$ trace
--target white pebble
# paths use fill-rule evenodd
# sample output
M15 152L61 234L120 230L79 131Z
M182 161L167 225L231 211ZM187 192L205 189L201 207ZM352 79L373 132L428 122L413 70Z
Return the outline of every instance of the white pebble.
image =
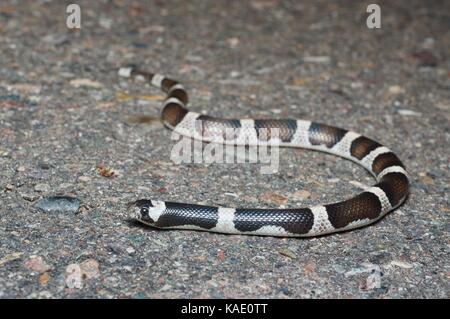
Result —
M413 111L411 110L405 109L402 109L398 110L398 113L403 116L421 116L422 114L423 113Z
M47 184L36 184L34 188L35 191L38 192L48 192L50 190L50 186Z

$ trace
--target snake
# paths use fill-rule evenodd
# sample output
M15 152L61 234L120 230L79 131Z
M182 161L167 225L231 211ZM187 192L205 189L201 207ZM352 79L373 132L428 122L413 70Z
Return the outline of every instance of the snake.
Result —
M355 229L374 223L402 204L409 195L409 177L404 165L393 151L374 140L352 131L318 122L298 119L230 119L211 116L191 111L187 108L188 94L182 84L163 75L144 71L134 65L119 68L118 75L122 77L143 81L161 90L166 94L161 113L161 120L166 127L180 135L207 143L220 143L226 145L266 145L301 148L329 153L357 163L371 173L376 180L376 184L365 189L349 199L329 204L298 208L236 208L213 206L148 199L138 199L127 204L127 216L131 219L152 227L163 229L174 229L195 230L229 234L254 235L280 237L313 237Z

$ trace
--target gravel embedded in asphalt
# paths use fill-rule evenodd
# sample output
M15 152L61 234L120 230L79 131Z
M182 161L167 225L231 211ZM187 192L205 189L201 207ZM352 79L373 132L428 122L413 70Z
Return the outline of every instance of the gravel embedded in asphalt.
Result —
M448 2L402 1L378 1L382 11L382 29L367 29L364 2L229 1L74 1L81 5L82 30L67 30L65 2L36 0L20 6L17 1L4 0L0 5L0 295L1 298L300 298L450 298L449 235L450 79ZM239 118L299 118L327 123L362 133L388 146L401 157L412 177L411 195L405 204L374 225L356 231L310 239L233 236L191 231L157 231L130 222L124 214L127 202L144 197L163 200L230 206L267 207L296 207L342 200L374 182L369 174L351 162L325 154L297 149L281 149L279 173L267 175L260 174L261 164L174 164L169 157L175 141L158 120L163 95L147 85L118 77L118 68L134 63L150 71L166 74L184 83L190 94L190 109L210 115ZM45 213L55 196L75 198L57 214Z

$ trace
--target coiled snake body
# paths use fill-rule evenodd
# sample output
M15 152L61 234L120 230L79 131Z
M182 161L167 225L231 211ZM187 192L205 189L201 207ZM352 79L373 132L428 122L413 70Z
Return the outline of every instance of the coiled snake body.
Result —
M197 113L187 110L188 96L181 84L164 76L141 71L133 67L119 69L119 75L125 77L140 77L166 92L167 96L164 102L161 117L165 125L179 134L207 142L240 145L258 145L267 144L291 147L298 147L326 152L349 159L361 165L375 176L378 183L350 199L335 203L304 208L288 209L257 209L216 207L145 199L141 199L129 204L128 213L130 217L153 227L172 229L190 229L232 234L305 237L322 235L356 228L373 223L401 204L407 196L409 189L409 183L405 167L399 159L391 150L375 141L354 132L323 124L303 120L287 119L221 119ZM274 138L270 133L273 128L278 129L278 137Z

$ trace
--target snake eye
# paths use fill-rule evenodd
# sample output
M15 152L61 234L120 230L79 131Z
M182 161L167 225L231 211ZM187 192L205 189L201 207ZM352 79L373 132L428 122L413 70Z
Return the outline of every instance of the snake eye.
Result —
M144 217L148 217L148 213L149 213L148 207L142 207L140 210L141 215Z

